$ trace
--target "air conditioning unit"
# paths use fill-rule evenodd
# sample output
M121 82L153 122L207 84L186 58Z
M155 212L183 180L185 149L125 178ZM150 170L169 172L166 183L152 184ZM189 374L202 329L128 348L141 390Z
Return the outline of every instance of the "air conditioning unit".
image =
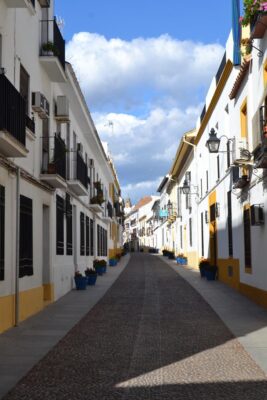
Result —
M77 146L77 151L79 151L82 155L83 151L83 147L82 143L78 143Z
M88 162L89 168L93 168L94 166L94 159L89 159Z
M248 149L248 144L247 139L238 139L240 140L235 140L233 148L233 164L236 165L246 165L250 163L251 158L251 154Z
M252 205L250 209L251 215L251 224L252 226L256 226L263 225L264 223L264 216L263 205L259 204L254 204L256 205Z
M39 92L33 92L32 95L32 109L36 112L37 112L40 118L44 119L48 117L49 115L49 103L43 94Z
M57 96L56 110L56 114L55 116L57 120L64 121L69 121L69 102L67 97L65 96Z

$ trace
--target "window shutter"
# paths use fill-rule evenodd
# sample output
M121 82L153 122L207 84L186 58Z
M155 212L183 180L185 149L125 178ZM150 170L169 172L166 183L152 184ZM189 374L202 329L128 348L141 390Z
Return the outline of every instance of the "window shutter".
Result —
M20 194L20 244L19 273L19 277L28 276L33 275L33 228L32 205L32 199L26 197Z
M5 252L5 189L4 187L0 185L0 280L4 280L4 266Z
M56 198L56 254L59 255L64 255L64 199L57 195Z

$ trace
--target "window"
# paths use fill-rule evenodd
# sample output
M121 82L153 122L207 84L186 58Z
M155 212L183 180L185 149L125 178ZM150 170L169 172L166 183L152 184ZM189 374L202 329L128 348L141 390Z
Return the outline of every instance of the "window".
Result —
M183 239L182 235L183 233L182 226L180 226L180 246L182 250L183 246Z
M20 240L19 263L19 277L29 276L33 275L33 228L32 205L32 199L26 197L20 194Z
M92 257L94 254L94 223L92 219L90 219L90 253Z
M0 185L0 280L4 280L4 269L5 251L5 189L4 187Z
M30 80L29 75L22 65L20 67L20 93L25 102L25 106L26 114L29 115L29 82Z
M228 191L227 196L228 215L227 220L228 218L228 246L229 256L233 256L233 244L232 225L232 204L231 195L231 191Z
M177 191L177 216L180 217L182 216L182 206L181 202L182 198L181 194L181 190L178 186Z
M220 157L221 156L217 155L217 180L220 180Z
M191 248L193 244L192 239L192 218L189 218L189 242Z
M97 225L97 254L98 256L102 255L100 254L101 252L100 239L101 241L100 236L100 227L101 226Z
M201 216L201 254L203 258L204 256L204 215L202 211Z
M2 60L2 36L0 33L0 68L3 67Z
M80 255L83 256L85 255L85 217L84 213L81 212L80 215Z
M206 171L206 192L210 191L209 190L209 180L208 171Z
M231 163L231 154L230 141L227 141L227 168L229 168Z
M58 194L56 197L56 254L59 255L63 255L64 253L64 200Z
M90 239L89 235L90 231L90 220L88 216L86 216L86 256L89 256L90 254Z
M251 257L251 228L250 213L250 209L248 208L246 209L244 209L244 242L245 262L245 268L250 269L252 268Z
M70 197L67 193L66 196L66 213L67 231L67 255L71 255L73 254L72 231L72 206L70 202Z
M203 195L203 181L201 177L200 182L200 196L202 199Z

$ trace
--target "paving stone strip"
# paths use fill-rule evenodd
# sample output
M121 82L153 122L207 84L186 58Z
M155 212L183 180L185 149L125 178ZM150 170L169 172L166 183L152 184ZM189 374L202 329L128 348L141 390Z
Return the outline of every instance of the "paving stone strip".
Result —
M216 314L197 292L181 277L157 257L142 253L133 255L127 267L107 293L81 321L5 396L3 400L66 400L91 400L168 399L172 400L187 399L201 400L214 399L267 400L267 377L254 362Z

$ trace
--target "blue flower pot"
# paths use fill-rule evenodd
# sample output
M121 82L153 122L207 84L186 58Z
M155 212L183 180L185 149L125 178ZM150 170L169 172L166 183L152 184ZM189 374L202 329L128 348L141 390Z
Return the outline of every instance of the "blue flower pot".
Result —
M87 277L83 277L84 276L80 277L75 277L74 280L75 278L76 289L79 290L85 290L87 286Z
M215 280L216 276L216 271L214 271L206 270L205 272L205 276L208 281L212 281Z
M200 274L201 278L204 278L206 275L205 268L200 268L199 271L200 269Z
M176 258L177 264L181 264L181 257L178 257Z
M109 259L109 266L114 267L117 265L117 260L112 258L113 259Z
M87 285L91 286L95 285L97 279L97 275L88 275L87 278Z

